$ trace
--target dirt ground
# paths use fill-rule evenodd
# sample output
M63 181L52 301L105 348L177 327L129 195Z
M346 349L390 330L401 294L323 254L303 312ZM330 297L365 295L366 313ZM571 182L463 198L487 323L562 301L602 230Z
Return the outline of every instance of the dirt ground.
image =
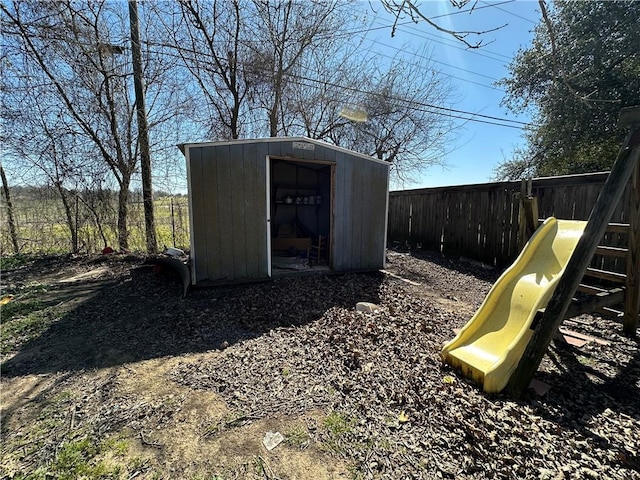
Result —
M579 347L555 340L535 377L551 387L542 397L530 390L521 400L485 393L439 360L441 345L453 337L453 329L463 326L481 302L500 272L467 261L449 259L434 253L389 251L387 273L279 278L270 282L195 290L183 299L181 284L172 273L144 265L142 256L40 257L2 273L2 415L1 478L278 479L425 478L640 479L640 349L637 341L621 336L621 324L598 316L582 316L566 324L568 328L598 338ZM267 432L279 432L285 440L270 451L262 444ZM381 306L376 313L356 312L355 305L362 300Z

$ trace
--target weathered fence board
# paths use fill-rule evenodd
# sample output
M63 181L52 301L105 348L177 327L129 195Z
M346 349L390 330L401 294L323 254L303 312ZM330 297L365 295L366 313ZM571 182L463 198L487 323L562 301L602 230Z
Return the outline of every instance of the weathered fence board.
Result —
M468 257L491 265L502 266L510 264L518 254L518 230L520 182L497 182L493 183L398 191L390 192L389 209L388 238L390 242L406 242L450 255ZM540 219L552 216L563 219L587 220L608 175L606 171L602 173L533 179L532 194L537 197ZM596 255L591 266L595 268L623 273L625 268L625 259ZM613 215L612 222L629 223L629 186ZM607 232L601 245L622 248L627 247L628 235L624 232Z

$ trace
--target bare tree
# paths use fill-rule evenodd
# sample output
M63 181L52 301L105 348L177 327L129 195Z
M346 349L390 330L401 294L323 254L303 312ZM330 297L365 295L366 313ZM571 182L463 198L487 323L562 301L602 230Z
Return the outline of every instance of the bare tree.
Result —
M74 140L59 150L62 158L75 158L74 168L86 171L109 171L118 188L117 240L120 250L128 250L128 203L130 186L138 172L139 149L135 102L132 86L132 70L130 58L125 55L130 29L126 6L118 3L61 1L57 2L14 1L0 6L3 16L3 29L8 42L14 75L10 89L24 88L27 82L36 103L60 107L55 110L47 109L41 123L54 135L62 124L66 130L63 138ZM153 52L144 50L141 59L147 80L144 92L148 101L150 131L175 118L175 111L170 111L178 101L175 89L167 88L167 73L171 67L164 55L152 58ZM168 141L156 135L156 142L161 145ZM73 151L78 144L84 144L84 149Z
M287 112L285 106L286 100L297 86L297 82L291 81L293 77L300 74L300 67L304 60L316 50L330 55L333 49L324 47L331 45L331 38L338 36L348 24L345 20L347 2L340 0L334 0L322 2L300 2L293 0L285 0L274 2L267 0L253 0L252 4L255 14L250 16L252 22L250 28L256 39L248 45L251 52L250 62L252 69L250 76L251 96L253 101L267 113L269 135L273 137L285 133L286 127L285 119Z
M443 107L448 104L448 99L451 94L451 86L431 67L427 56L416 56L422 59L417 63L395 62L376 73L362 79L359 90L355 95L356 103L367 116L367 121L352 121L349 128L345 128L348 137L342 141L347 147L364 152L392 164L392 173L396 181L409 182L426 168L433 165L443 164L449 136L455 127L452 119Z
M7 208L7 218L9 230L13 251L15 254L19 253L20 249L18 241L17 231L14 216L13 206L9 189L7 178L3 167L0 163L0 175L2 183L2 192L6 202Z
M333 0L329 2L298 2L291 0L272 1L253 0L215 1L181 0L179 21L171 20L176 14L169 5L164 21L166 29L172 32L173 48L179 56L203 99L197 110L210 109L208 137L219 139L238 138L242 136L287 134L292 119L289 100L297 91L292 76L315 50L316 57L324 52L326 61L330 60L333 50L327 48L337 34L348 26L338 13L349 4L344 0Z
M243 69L245 65L246 50L242 41L243 29L243 7L241 0L216 0L210 1L180 0L178 13L172 9L173 5L169 4L162 22L171 36L172 43L169 49L176 52L190 76L189 80L195 84L203 100L199 105L200 109L209 107L212 113L207 120L210 125L208 135L218 139L238 139L242 132L243 124L241 117L247 92L247 88Z
M375 51L363 55L359 37L353 33L362 22L352 4L343 0L311 2L253 0L203 3L193 0L183 0L181 4L181 23L165 22L173 27L175 48L203 94L206 103L215 113L211 135L215 138L236 138L240 135L305 135L368 153L391 163L397 179L408 179L428 166L442 162L446 140L453 127L446 110L450 88L428 61L428 52L419 52L411 64L400 58L384 63L376 60ZM355 122L345 114L352 107L366 112L366 122Z
M80 159L93 157L96 153L83 136L77 134L74 123L69 124L64 107L60 105L54 90L45 86L51 87L41 70L26 68L22 63L8 65L3 92L4 113L11 121L11 135L4 138L5 151L11 152L10 159L14 172L20 172L19 178L24 183L51 186L58 193L64 212L65 221L69 232L70 250L74 253L79 252L79 243L78 232L80 227L79 216L77 208L79 191L87 185L85 181L95 174L104 175L105 171L98 172L94 170L94 164L83 163ZM50 218L51 223L55 223L55 219Z
M434 17L436 16L425 12L429 8L414 0L382 0L382 4L385 10L393 15L395 19L391 32L392 37L395 34L396 28L399 21L405 18L409 18L413 22L417 24L421 21L425 22L432 28L451 36L465 45L469 48L475 49L483 46L483 42L482 35L499 29L504 27L504 25L485 30L454 30L444 27ZM450 4L455 7L461 12L465 11L470 13L474 11L477 7L478 0L449 0ZM435 2L431 2L432 7ZM465 10L461 10L469 5Z
M19 253L19 249L17 230L14 215L14 209L8 182L3 164L0 162L0 176L2 183L2 193L5 199L7 211L7 220L12 247L15 254ZM8 82L5 75L0 75L0 90L2 101L1 106L2 114L4 121L9 121L13 117L12 112L7 110L5 99L5 93L8 87ZM9 137L5 135L5 129L0 127L0 142L5 145ZM4 66L9 63L4 48L0 54L0 60Z
M37 98L29 94L28 87L21 97L16 96L19 92L12 92L13 115L12 134L5 144L13 154L12 164L22 172L21 179L23 183L50 185L58 195L63 208L65 221L69 233L70 251L74 253L80 251L81 244L79 232L84 223L85 214L80 212L79 204L87 205L86 193L97 184L107 173L106 168L98 164L86 164L82 159L96 155L92 145L65 124L63 115L56 112L61 108L42 92ZM99 228L103 219L97 218ZM21 98L20 102L15 102L16 98ZM31 85L30 80L24 86ZM50 222L55 223L53 217Z
M127 205L130 183L136 167L136 144L132 126L133 103L129 96L126 83L129 73L128 64L117 57L123 53L122 41L123 23L121 12L110 12L109 18L112 25L106 25L106 4L89 4L83 5L70 2L42 3L14 1L12 8L1 5L9 28L4 31L15 37L32 68L39 68L55 91L60 103L65 106L65 114L75 124L78 134L84 135L92 141L104 162L113 174L119 186L118 211L118 244L121 249L128 250Z
M416 52L408 62L406 56L394 58L389 62L381 62L374 53L359 55L345 48L334 54L330 61L305 64L306 74L289 73L289 81L295 85L292 96L287 98L287 115L292 116L287 133L302 134L362 152L391 163L394 177L397 181L409 181L427 167L443 163L449 137L454 128L453 119L447 107L453 91L448 82L431 64L429 52L425 50Z
M357 69L351 69L356 65L343 56L328 57L316 68L316 61L305 62L305 66L300 69L300 74L290 74L289 79L296 88L291 88L284 102L282 129L285 135L295 136L299 135L336 143L334 139L341 137L339 133L351 122L340 114L349 102L351 92L347 85L357 85Z

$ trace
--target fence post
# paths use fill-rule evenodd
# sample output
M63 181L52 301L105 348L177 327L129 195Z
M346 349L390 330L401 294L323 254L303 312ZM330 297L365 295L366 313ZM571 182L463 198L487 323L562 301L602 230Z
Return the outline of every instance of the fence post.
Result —
M177 245L176 240L175 224L174 211L174 207L173 196L171 196L170 199L171 220L173 246L175 247Z

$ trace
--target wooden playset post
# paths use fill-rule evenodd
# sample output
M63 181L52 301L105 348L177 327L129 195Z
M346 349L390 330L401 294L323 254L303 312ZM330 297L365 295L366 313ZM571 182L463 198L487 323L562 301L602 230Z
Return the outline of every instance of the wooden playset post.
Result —
M521 187L519 207L519 233L518 240L519 252L523 249L528 240L539 226L539 214L537 198L532 193L532 178L528 180L522 180Z
M631 125L631 129L622 147L592 211L584 232L543 314L537 327L506 388L507 392L514 396L520 396L529 385L552 339L563 320L583 276L607 227L613 213L621 198L634 170L640 160L640 106L622 110L618 124L619 129ZM637 263L637 250L634 255L630 254ZM637 249L637 244L632 247ZM637 229L637 218L635 222Z
M629 205L629 219L628 248L626 268L626 276L625 299L623 323L623 331L626 336L635 336L638 326L640 306L640 163L636 161L635 171L632 178ZM636 112L636 122L640 124L640 108Z

